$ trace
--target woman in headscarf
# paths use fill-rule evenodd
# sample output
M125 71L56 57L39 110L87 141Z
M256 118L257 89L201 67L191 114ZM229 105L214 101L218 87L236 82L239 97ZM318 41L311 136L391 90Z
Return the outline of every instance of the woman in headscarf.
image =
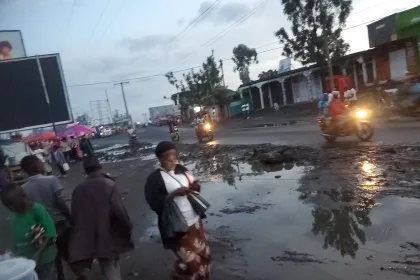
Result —
M158 215L158 225L161 236L162 242L165 248L173 251L177 257L172 275L172 279L184 279L209 280L210 264L210 251L200 216L194 211L187 197L188 193L192 191L200 191L200 186L196 180L188 173L186 168L178 163L175 146L172 142L164 141L157 145L155 153L160 163L160 168L151 173L146 181L145 192L146 201L154 212ZM188 231L184 233L179 233L174 237L165 236L162 221L162 215L165 201L169 199L173 199L179 208L189 227Z

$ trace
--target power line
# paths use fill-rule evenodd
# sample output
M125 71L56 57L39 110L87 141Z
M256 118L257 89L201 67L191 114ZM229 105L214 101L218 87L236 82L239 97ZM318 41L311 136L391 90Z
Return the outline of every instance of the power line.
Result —
M366 22L360 24L345 28L342 30L344 31L358 27L364 25L374 22L378 21L384 18L384 17L377 19Z
M186 27L180 32L175 36L168 41L167 45L164 49L166 50L171 46L178 41L197 25L202 19L208 15L211 11L220 1L221 0L216 0L207 8L199 15Z
M385 3L387 1L383 1L377 4L364 9L350 14L350 17L366 11L381 5Z
M65 37L62 44L60 48L61 49L62 49L64 45L64 49L65 48L67 40L68 40L68 33L70 29L71 23L72 23L74 14L75 8L77 4L77 0L74 0L72 6L69 21L66 29L65 36Z
M98 20L95 25L94 29L93 29L91 34L84 48L83 49L85 50L87 48L93 37L102 20L106 10L107 10L110 0L107 0L107 2L103 10L102 11L100 16Z
M104 84L117 83L123 81L131 81L142 80L163 76L167 73L159 73L161 74L156 74L127 79L119 80L108 81L89 83L82 84L78 84L67 86L70 87L76 87L91 86ZM187 71L188 71L192 69L203 67L201 65L195 66L183 69L171 71L171 72L176 73ZM353 26L343 29L344 30L342 31L347 30L376 21L377 21L383 18L378 19L366 22ZM257 53L259 54L269 52L283 48L281 47L277 47L272 49L264 50ZM222 59L222 61L227 61L231 59L233 57L229 57L229 58ZM257 48L261 48L266 46L271 45L271 43L260 47ZM278 41L274 42L272 43L277 43Z
M233 24L223 31L202 45L202 47L206 47L211 45L229 33L238 26L244 22L250 17L258 10L264 6L269 2L272 0L264 0L264 2L263 2L244 16L238 20Z
M159 76L164 76L168 73L159 73L161 74L156 74L145 76L120 80L107 81L90 83L80 84L70 85L67 87L75 87L92 86L97 85L114 83L118 83L122 81L136 81L144 80L152 78L161 77ZM190 67L183 69L176 70L170 72L176 73L188 71L192 69L198 68L202 67L202 65L198 65L196 66ZM273 51L279 49L281 49L281 47L270 49L259 52L259 54L268 52ZM229 58L222 59L222 61L227 61L231 59L233 57L229 57Z
M256 7L236 21L221 32L213 37L209 40L200 46L199 49L204 48L202 47L207 47L213 44L217 41L219 40L245 21L250 17L258 10L268 3L268 2L272 0L265 0L262 2ZM185 57L182 63L184 63L192 56L197 52L197 50L187 55L189 56Z
M102 39L102 38L107 32L109 28L113 25L114 21L118 18L119 14L124 6L125 6L126 2L126 0L123 0L119 7L118 8L116 13L113 18L107 26L104 31L99 38L98 41Z

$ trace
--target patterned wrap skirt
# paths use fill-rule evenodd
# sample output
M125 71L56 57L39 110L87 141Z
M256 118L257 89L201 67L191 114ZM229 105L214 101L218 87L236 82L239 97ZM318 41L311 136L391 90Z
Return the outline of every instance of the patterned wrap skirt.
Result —
M195 224L191 226L189 231L180 239L176 247L175 253L177 257L172 275L172 280L208 280L210 273L210 251L208 242L206 238L201 218Z

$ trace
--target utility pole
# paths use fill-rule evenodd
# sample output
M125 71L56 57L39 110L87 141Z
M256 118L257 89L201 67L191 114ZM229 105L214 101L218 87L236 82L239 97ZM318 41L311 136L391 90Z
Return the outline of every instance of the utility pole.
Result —
M215 100L213 91L213 87L210 73L208 71L208 77L210 90L210 94L212 99L212 119L214 123L216 121L215 110Z
M111 108L108 96L107 90L105 90L106 95L106 99L108 106L110 116L112 124L115 126L115 124L114 117L113 117Z
M223 86L226 87L225 80L223 65L223 62L221 58L220 60L220 67L222 74L222 76Z
M126 98L124 88L124 84L128 84L130 82L121 82L119 83L115 83L114 86L116 85L120 85L123 98L126 112L126 116L128 119L129 123L133 128L133 124L131 116L129 114Z
M324 54L326 57L327 61L327 65L328 69L329 77L331 92L334 90L335 86L334 87L333 71L332 66L329 49L329 37L326 33L324 36ZM326 9L325 8L324 1L320 1L320 7L321 11Z
M329 74L329 78L331 91L333 91L335 87L334 85L333 72L331 60L329 51L328 42L328 37L329 36L325 35L324 40L324 49L325 55L327 59L328 70Z
M50 117L54 133L58 134L57 133L54 118L52 113L50 101L46 85L42 67L39 56L36 56L36 59L39 72L43 88L45 99Z

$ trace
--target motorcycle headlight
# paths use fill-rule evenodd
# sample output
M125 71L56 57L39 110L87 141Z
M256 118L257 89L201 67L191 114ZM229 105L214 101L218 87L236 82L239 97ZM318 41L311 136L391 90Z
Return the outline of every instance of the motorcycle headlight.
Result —
M205 127L206 129L210 129L211 128L210 124L206 124Z
M356 113L356 117L359 118L365 118L367 116L367 112L363 110L358 110Z

